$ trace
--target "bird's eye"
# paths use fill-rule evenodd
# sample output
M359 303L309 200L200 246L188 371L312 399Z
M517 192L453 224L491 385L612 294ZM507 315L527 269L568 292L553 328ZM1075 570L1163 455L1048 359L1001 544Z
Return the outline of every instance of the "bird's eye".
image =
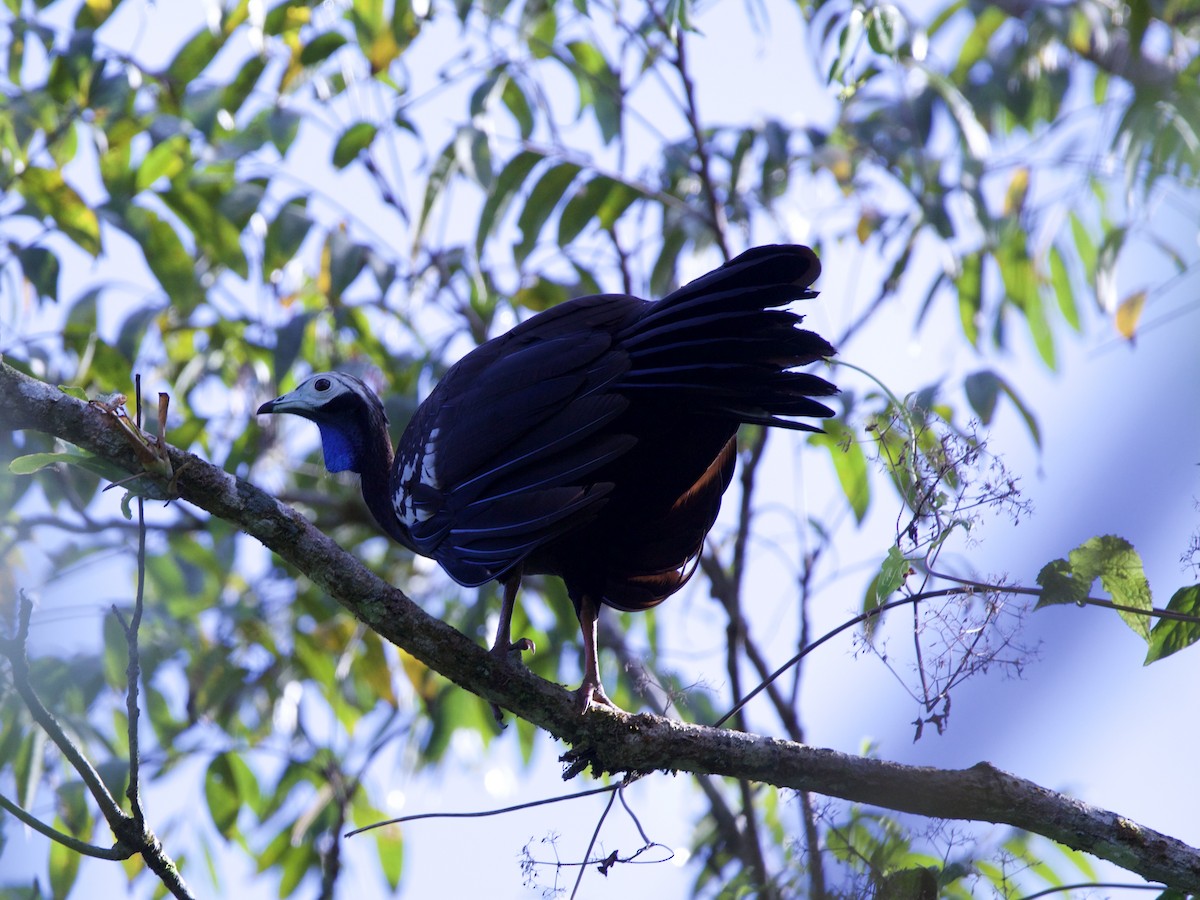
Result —
M318 379L314 382L314 386L317 391L322 392L329 390L331 386L331 380L323 377Z

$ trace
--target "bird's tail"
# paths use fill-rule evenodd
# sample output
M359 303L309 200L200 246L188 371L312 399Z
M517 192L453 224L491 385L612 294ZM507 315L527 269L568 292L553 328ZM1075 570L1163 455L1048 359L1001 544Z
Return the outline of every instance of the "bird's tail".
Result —
M620 335L620 342L631 356L631 367L621 380L621 388L684 395L694 408L715 415L728 415L742 422L818 431L814 426L794 420L794 416L829 417L835 413L813 398L837 394L837 387L816 375L793 370L835 354L835 349L818 334L798 327L804 317L779 307L817 295L809 287L820 273L820 263L811 249L794 244L756 247L665 297Z

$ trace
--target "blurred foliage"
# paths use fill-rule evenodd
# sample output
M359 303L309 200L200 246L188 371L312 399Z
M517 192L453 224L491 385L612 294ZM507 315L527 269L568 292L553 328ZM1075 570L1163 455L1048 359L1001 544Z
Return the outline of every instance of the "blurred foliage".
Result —
M1200 11L1194 3L939 4L922 20L891 3L726 1L758 22L798 21L825 94L783 96L770 113L722 123L704 120L688 52L703 43L706 5L685 0L620 7L582 0L226 2L164 48L139 36L171 13L139 0L4 0L0 121L0 353L37 377L99 394L132 394L132 373L172 394L168 440L268 485L450 624L484 639L496 586L469 595L376 535L351 485L326 478L313 444L287 446L277 424L254 421L255 405L314 369L346 368L364 375L387 397L393 425L404 424L424 390L463 352L525 315L580 293L618 289L659 296L699 257L712 262L752 242L807 240L830 261L874 260L835 341L844 351L882 308L902 304L915 330L941 317L984 359L1027 340L1048 369L1058 365L1063 334L1107 327L1132 340L1174 276L1192 271L1182 236L1157 229L1154 212L1165 193L1196 186L1200 156ZM417 768L445 763L457 735L497 736L486 706L359 627L302 578L262 560L227 525L172 507L154 518L146 566L147 606L140 634L144 723L142 778L149 785L202 768L203 823L185 815L157 825L191 870L232 891L214 860L218 844L235 846L278 883L279 896L335 878L344 830L386 817L370 769L382 757ZM902 404L884 392L844 393L842 416L812 442L830 456L848 515L860 522L877 499L864 447L884 461L926 553L960 520L940 515L918 489L935 470L941 499L965 496L939 433L973 446L964 416L989 424L1000 403L1012 403L1037 443L1037 414L989 361ZM0 483L0 590L9 609L27 557L63 574L129 550L131 526L100 500L98 475L48 456ZM100 771L116 785L126 776L123 632L106 613L100 648L34 658L36 684ZM0 695L0 790L80 838L106 840L75 779L10 690ZM1002 864L935 860L891 817L857 811L819 825L829 866L871 881L922 868L952 897L969 871L1007 897ZM726 820L745 798L734 785L710 786L711 814L697 822L697 892L727 895L763 888ZM527 588L515 627L542 647L571 646L577 631L559 583L550 579ZM761 817L768 864L789 891L807 890L806 859L771 801L740 813ZM1156 248L1167 270L1122 297L1116 274L1124 253L1138 241ZM52 896L83 895L79 857L54 844L45 863ZM401 831L374 831L381 882L394 888L404 877ZM41 434L0 431L0 461L62 451ZM868 607L901 587L908 561L893 551L868 593ZM572 682L572 655L546 651L529 660L543 678ZM1195 639L1174 626L1155 631L1159 656ZM675 705L681 715L709 720L712 704L705 695ZM521 721L510 729L528 761L533 730ZM614 699L633 706L636 688L623 670ZM126 616L132 591L108 586ZM656 676L675 698L679 679L668 670ZM1194 611L1195 589L1171 602ZM653 616L637 620L657 647ZM1004 849L1034 866L1028 846ZM128 879L148 880L134 861Z

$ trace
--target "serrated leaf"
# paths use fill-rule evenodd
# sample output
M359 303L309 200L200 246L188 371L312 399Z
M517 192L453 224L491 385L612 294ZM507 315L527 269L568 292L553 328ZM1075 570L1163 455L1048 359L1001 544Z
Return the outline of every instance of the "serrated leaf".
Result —
M1196 621L1186 621L1162 618L1156 623L1151 632L1149 649L1144 663L1146 665L1171 655L1195 643L1200 640L1200 584L1178 589L1167 604L1167 610L1197 617Z
M333 165L339 169L343 169L357 158L360 152L368 148L378 132L377 126L369 122L361 121L348 127L340 136L335 146L332 157Z
M1036 579L1037 583L1044 588L1035 608L1041 608L1045 606L1067 604L1081 604L1088 596L1090 584L1082 584L1074 576L1069 562L1065 559L1057 559L1043 566Z
M1038 582L1045 589L1036 607L1068 602L1081 603L1089 594L1095 580L1099 578L1103 589L1109 593L1114 603L1121 606L1149 612L1152 608L1151 593L1140 557L1129 542L1117 536L1108 535L1091 538L1070 552L1067 559L1056 560L1044 567L1038 576ZM1117 612L1134 632L1149 642L1150 638L1150 616L1123 609Z
M898 546L892 544L878 571L869 584L863 599L862 611L865 615L884 605L895 592L900 589L911 568L910 561L904 557ZM881 614L866 617L863 623L864 635L869 642L881 623Z
M895 544L889 547L887 556L881 565L876 593L877 605L881 605L902 586L912 565Z

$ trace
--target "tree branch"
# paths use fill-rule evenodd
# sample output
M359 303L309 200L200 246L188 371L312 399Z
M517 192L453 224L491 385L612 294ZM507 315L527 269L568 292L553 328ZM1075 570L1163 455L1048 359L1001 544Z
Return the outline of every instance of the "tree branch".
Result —
M751 734L680 723L648 714L626 715L600 708L579 716L570 692L492 654L444 623L427 615L401 592L383 582L296 513L255 487L186 452L170 448L177 496L242 529L285 559L379 634L466 689L513 712L571 745L569 773L590 765L595 773L678 771L742 778L930 817L1002 823L1030 831L1113 862L1146 878L1185 891L1200 891L1200 851L1107 810L1097 808L982 763L961 771L908 766ZM37 429L70 441L129 471L141 471L132 446L110 415L0 363L0 424L9 429Z

